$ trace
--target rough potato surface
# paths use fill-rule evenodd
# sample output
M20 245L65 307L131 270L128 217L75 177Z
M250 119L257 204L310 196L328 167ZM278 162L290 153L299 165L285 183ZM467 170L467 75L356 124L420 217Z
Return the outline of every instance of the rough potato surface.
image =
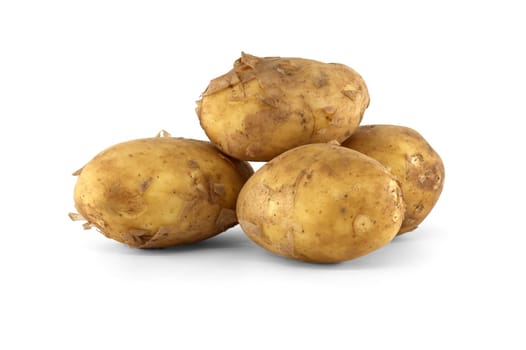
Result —
M407 127L392 125L366 125L358 128L354 134L343 145L372 157L384 165L400 182L406 207L405 218L399 234L414 230L425 218L430 212L438 200L443 188L445 173L444 165L439 155L417 131Z
M208 142L180 138L158 137L131 141L118 144L107 149L96 156L77 173L78 177L74 192L75 205L81 218L87 220L86 227L95 227L106 236L133 247L152 248L171 246L199 241L215 235L236 224L235 207L237 196L243 184L253 171L248 163L236 160L224 155L216 148Z
M241 227L254 242L271 252L294 259L313 262L337 262L352 259L368 253L390 242L399 230L404 214L404 206L399 185L393 176L378 162L358 152L332 144L310 144L287 151L260 168L247 182L240 193L237 205L237 213Z
M359 124L369 103L369 94L364 81L358 73L345 65L298 58L267 57L261 58L243 53L230 72L211 81L198 103L197 112L201 125L212 142L226 153L238 159L258 161L267 161L289 149L301 145L335 140L341 143L350 136Z

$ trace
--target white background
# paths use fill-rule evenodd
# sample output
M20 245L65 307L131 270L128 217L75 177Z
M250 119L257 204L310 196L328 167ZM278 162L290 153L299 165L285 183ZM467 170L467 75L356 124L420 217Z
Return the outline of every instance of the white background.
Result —
M0 348L5 349L211 349L380 349L525 348L525 244L524 128L526 84L525 23L521 1L340 1L181 1L4 1L0 2L0 139L1 145ZM347 64L361 73L368 85L372 102L364 117L364 124L382 123L408 125L423 134L444 159L447 173L443 195L432 213L418 230L367 256L337 265L305 264L276 257L252 244L238 227L200 244L158 251L132 250L68 220L67 213L74 210L72 195L75 179L70 174L106 147L125 140L153 136L162 128L177 136L205 138L194 112L195 102L210 80L228 70L242 51L261 56L294 56Z

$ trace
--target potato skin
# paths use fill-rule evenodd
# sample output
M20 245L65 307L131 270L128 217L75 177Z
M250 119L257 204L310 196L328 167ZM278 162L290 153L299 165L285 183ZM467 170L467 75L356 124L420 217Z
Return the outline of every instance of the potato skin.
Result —
M262 247L274 253L301 261L328 263L344 261L364 255L390 242L399 230L404 214L404 206L399 185L393 176L377 161L358 152L332 144L309 144L287 151L260 168L246 183L238 196L237 211L240 225L249 238Z
M98 154L79 173L74 192L75 206L82 217L108 237L133 247L152 248L172 246L199 241L215 235L236 224L235 207L237 196L243 184L253 172L248 163L232 159L207 142L189 139L166 137L158 137L129 141L115 145Z
M366 125L358 128L349 140L344 142L343 146L356 150L377 160L388 168L400 183L406 205L406 212L404 221L400 230L400 234L414 230L425 218L430 212L436 203L442 191L445 177L445 171L443 163L439 155L417 131L407 127L392 125Z
M258 57L242 53L241 57L234 64L234 68L226 74L211 81L204 92L196 110L202 127L212 142L224 152L238 159L257 161L267 161L287 150L303 144L325 142L335 140L341 143L350 136L359 124L365 110L369 104L369 95L364 80L357 72L342 64L326 63L298 58Z

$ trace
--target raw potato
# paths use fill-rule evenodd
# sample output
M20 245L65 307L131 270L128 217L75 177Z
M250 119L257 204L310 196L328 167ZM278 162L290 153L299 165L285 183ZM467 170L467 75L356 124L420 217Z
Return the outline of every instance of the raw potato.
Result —
M350 139L346 141L343 145L372 157L387 167L400 182L406 206L406 212L404 221L400 230L400 234L413 230L424 220L436 203L442 191L445 174L443 163L440 157L422 136L414 130L403 126L387 125L367 125L359 127Z
M114 145L99 154L80 170L74 192L75 204L80 216L73 214L73 218L88 220L84 227L95 227L108 237L133 247L152 248L171 246L199 241L215 235L236 224L235 206L238 193L246 180L254 172L249 164L226 156L208 142L180 138L158 137L130 141Z
M262 58L242 53L242 57L234 63L234 68L226 74L211 81L198 103L197 112L201 125L212 142L224 152L238 159L258 161L267 161L284 152L299 145L335 140L341 143L350 136L359 124L369 103L368 91L364 81L358 73L344 65L297 58L266 57Z
M262 167L246 182L238 197L237 210L240 225L250 239L267 250L286 257L311 262L337 262L356 258L381 247L391 241L399 230L404 214L404 205L401 195L401 190L395 178L377 161L358 152L332 144L310 144L285 152Z

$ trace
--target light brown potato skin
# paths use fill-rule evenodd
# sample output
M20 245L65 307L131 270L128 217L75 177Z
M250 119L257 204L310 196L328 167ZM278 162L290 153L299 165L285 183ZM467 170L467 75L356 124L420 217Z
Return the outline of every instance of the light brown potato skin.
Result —
M267 161L287 150L303 144L325 142L335 140L341 143L350 136L359 124L365 110L369 104L369 94L364 81L358 73L344 65L297 58L266 57L262 58L243 53L230 72L213 80L204 92L196 110L202 127L212 142L224 152L238 159L257 161Z
M203 240L219 233L236 224L235 207L237 196L243 184L253 172L249 164L226 156L208 142L180 138L158 137L130 141L114 145L94 157L79 173L74 192L75 205L80 215L88 222L88 226L94 226L108 237L133 247L154 248L173 246Z
M349 140L344 142L343 146L356 150L377 160L388 168L400 183L406 205L406 212L404 221L400 230L400 234L414 230L425 218L430 212L436 203L442 191L445 175L444 165L439 155L417 131L407 127L391 125L366 125L358 128Z
M377 161L358 152L332 144L309 144L287 151L262 167L246 182L238 197L237 210L240 225L249 238L262 247L274 253L301 261L328 263L344 261L361 256L381 247L391 241L398 232L403 219L404 207L399 186L394 177Z

